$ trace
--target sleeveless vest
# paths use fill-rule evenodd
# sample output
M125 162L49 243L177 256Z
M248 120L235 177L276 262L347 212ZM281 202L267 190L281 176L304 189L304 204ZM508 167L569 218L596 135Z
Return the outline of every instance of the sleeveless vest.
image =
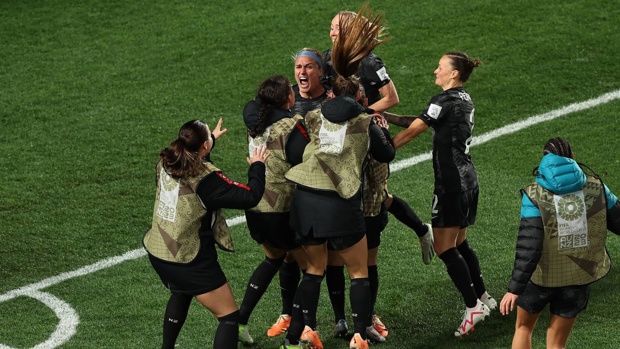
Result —
M185 179L175 179L167 174L160 161L157 165L157 188L151 228L144 236L143 243L146 249L151 255L166 261L180 263L190 263L196 256L200 248L200 231L202 220L208 211L196 193L196 189L200 181L207 176L220 170L210 163L205 163L205 169L197 176ZM211 220L212 225L209 230L219 247L228 251L233 251L232 239L225 218L220 209L212 211L213 216Z
M263 134L254 138L248 137L249 147L249 152L251 155L255 147L262 145L266 145L271 154L266 163L266 176L265 191L258 205L250 210L257 212L288 212L290 209L295 184L286 180L284 175L292 166L286 161L285 146L289 136L298 121L302 119L301 115L296 115L291 118L284 118L279 120L266 129Z
M389 165L386 163L380 163L371 158L364 173L365 177L363 190L363 209L365 217L376 217L381 211L381 206L387 197L386 183L389 173Z
M611 262L605 246L607 232L606 223L606 201L604 189L601 181L591 176L587 176L587 182L581 191L560 195L555 194L543 188L537 183L532 184L522 190L540 210L544 228L543 254L531 279L534 284L545 287L556 287L588 284L598 280L606 275L610 271Z
M319 109L308 113L306 117L306 127L311 140L304 150L302 163L291 168L286 174L286 178L300 185L319 190L327 190L337 192L343 199L349 199L359 191L362 183L362 170L370 145L368 130L371 122L371 115L363 114L342 123L332 123L323 116Z

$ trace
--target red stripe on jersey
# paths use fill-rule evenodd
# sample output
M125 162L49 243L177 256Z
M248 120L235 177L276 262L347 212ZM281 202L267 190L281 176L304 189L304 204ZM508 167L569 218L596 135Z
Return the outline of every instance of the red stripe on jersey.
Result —
M309 141L310 139L308 135L307 131L303 125L302 126L301 122L297 122L295 126L298 128L304 138Z
M220 172L216 172L217 175L226 182L230 185L234 185L235 186L249 191L251 188L244 184L233 181Z

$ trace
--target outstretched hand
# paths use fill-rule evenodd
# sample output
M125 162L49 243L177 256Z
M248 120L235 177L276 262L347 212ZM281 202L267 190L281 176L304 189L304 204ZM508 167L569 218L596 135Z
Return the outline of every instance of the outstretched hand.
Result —
M227 132L227 130L226 128L222 129L221 128L223 121L223 120L224 119L220 118L216 126L212 131L212 133L215 139L217 139Z
M251 157L247 157L247 161L250 165L255 162L259 161L264 163L271 154L267 149L266 145L261 145L261 146L254 148L253 152Z

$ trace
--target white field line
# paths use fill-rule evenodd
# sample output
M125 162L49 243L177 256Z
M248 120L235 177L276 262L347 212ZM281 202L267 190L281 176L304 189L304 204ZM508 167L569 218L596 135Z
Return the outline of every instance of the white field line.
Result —
M80 318L72 307L65 302L47 293L40 292L40 290L73 278L90 274L115 265L144 256L147 252L140 248L115 257L111 257L73 271L63 273L0 295L0 303L7 301L20 296L25 296L37 299L53 310L60 321L55 331L46 341L33 347L39 349L49 349L56 348L70 339L75 333ZM479 145L502 136L514 133L542 122L549 121L572 113L592 108L620 99L620 89L583 102L571 104L565 107L531 117L521 121L508 125L473 138L471 146ZM392 172L401 170L431 159L432 155L430 151L419 155L393 163L390 166ZM226 221L230 227L245 222L245 216L238 216ZM13 349L9 346L0 343L0 349Z
M548 121L576 112L592 108L612 101L620 98L620 89L586 101L572 104L565 107L531 117L502 127L473 138L471 146L479 145L502 136L514 133L542 122ZM390 164L390 169L392 172L407 168L432 158L432 153L428 152Z

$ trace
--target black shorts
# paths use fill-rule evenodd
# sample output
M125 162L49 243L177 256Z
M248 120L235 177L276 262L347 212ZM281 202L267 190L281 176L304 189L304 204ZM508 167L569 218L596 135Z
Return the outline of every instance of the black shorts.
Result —
M343 199L336 192L307 189L298 185L295 191L291 208L291 227L300 235L311 235L316 238L326 238L356 235L361 232L365 232L365 228L361 198L361 191L357 193L350 199Z
M160 278L165 287L169 289L172 293L177 293L195 296L209 292L218 288L225 284L227 280L219 264L214 240L212 236L201 237L200 241L201 245L200 250L193 261L185 264L168 262L160 259L148 254L150 262Z
M433 227L438 228L453 227L457 226L463 228L474 224L476 219L479 193L478 187L464 192L454 193L446 193L439 190L435 190L432 204L431 221Z
M383 230L384 230L388 223L388 213L385 204L381 204L381 212L377 216L371 217L364 217L366 228L367 244L369 250L375 248L379 246L381 242L381 234Z
M523 294L518 297L516 304L525 310L530 313L540 313L548 303L550 312L555 315L567 318L575 318L579 313L587 308L590 292L590 284L560 287L542 287L534 284L529 281Z
M267 213L251 211L246 210L245 213L247 225L251 236L257 243L288 251L296 248L300 246L296 241L294 230L290 226L290 212L274 213Z
M328 250L334 251L338 251L343 250L355 245L357 243L365 236L365 232L361 232L356 234L337 237L331 237L327 238L323 237L314 237L310 231L310 234L306 235L297 234L297 241L302 245L321 245L326 243Z

